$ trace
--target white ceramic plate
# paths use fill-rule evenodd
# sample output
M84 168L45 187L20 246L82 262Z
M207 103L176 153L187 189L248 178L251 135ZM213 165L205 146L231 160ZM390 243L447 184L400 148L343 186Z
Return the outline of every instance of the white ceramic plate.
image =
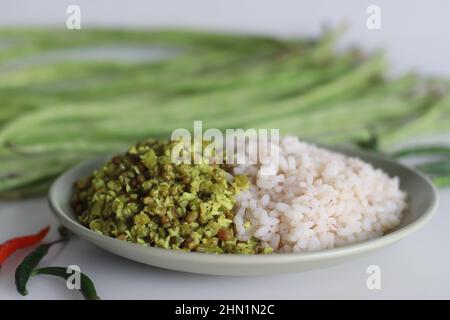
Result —
M374 154L351 150L338 150L348 155L356 156L382 169L392 176L399 176L401 183L401 188L408 193L408 210L404 215L401 225L394 231L379 238L359 243L321 251L302 253L289 253L264 255L212 254L185 252L143 246L100 235L81 225L74 216L69 204L73 182L82 177L88 175L108 159L104 157L84 162L61 175L54 183L49 193L49 201L51 209L60 223L79 236L106 250L123 257L146 264L173 270L205 274L242 276L298 272L330 266L353 259L389 245L407 236L422 227L429 221L437 207L438 199L436 190L429 180L420 173L397 162Z

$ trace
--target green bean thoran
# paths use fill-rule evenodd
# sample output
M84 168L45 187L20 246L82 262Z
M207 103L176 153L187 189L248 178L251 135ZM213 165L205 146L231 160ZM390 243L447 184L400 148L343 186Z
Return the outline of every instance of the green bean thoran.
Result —
M72 206L82 224L99 233L123 240L150 246L187 251L214 253L269 253L271 248L263 248L255 238L245 242L237 240L233 224L235 195L248 186L247 176L233 176L227 172L224 165L214 164L174 164L171 159L171 151L176 142L149 140L131 147L125 154L115 156L91 176L75 182L75 190L72 200Z

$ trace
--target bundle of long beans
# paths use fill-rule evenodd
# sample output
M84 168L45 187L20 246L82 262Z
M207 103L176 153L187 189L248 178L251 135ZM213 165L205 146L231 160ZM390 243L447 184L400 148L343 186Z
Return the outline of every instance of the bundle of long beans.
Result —
M344 143L387 150L392 146L412 136L450 129L450 102L445 81L425 78L410 74L395 78L388 78L386 64L381 53L367 54L355 48L337 51L333 47L341 30L329 30L317 39L278 39L269 37L170 31L83 30L79 31L37 30L0 30L0 196L4 198L29 196L45 192L54 177L74 163L101 153L115 152L141 139L151 137L168 137L175 128L192 128L193 120L202 120L204 128L279 128L283 134L296 134L303 138L323 143ZM157 61L143 60L135 61L64 59L68 49L108 48L117 47L162 48L172 53ZM440 186L449 183L450 167L434 162L432 169L422 166L423 170L439 178ZM59 54L63 59L50 59Z

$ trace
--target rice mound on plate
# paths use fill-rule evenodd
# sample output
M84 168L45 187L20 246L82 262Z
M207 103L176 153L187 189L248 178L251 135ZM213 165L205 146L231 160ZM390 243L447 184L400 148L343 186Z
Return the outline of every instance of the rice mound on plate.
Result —
M245 241L253 236L263 241L264 245L271 247L279 252L299 252L319 250L362 241L380 236L398 226L402 217L402 213L406 208L406 195L399 187L399 181L397 177L392 178L382 171L374 168L361 160L323 149L300 141L296 137L288 136L281 139L279 145L271 145L279 150L279 164L275 174L268 174L262 170L261 162L256 165L238 165L233 169L235 174L247 174L251 183L250 188L237 195L236 212L234 220L238 239Z

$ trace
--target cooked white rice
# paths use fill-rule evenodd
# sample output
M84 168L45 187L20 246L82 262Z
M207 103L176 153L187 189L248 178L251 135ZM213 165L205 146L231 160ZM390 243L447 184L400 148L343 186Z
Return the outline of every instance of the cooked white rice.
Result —
M325 249L378 237L391 230L399 224L406 206L406 194L400 190L398 177L392 178L382 171L356 158L352 158L299 141L296 137L288 136L281 139L279 147L279 165L275 174L262 173L262 165L239 165L234 168L234 174L246 174L250 179L251 187L237 196L235 223L239 240L247 240L253 236L263 241L264 246L269 246L280 252L299 252Z

